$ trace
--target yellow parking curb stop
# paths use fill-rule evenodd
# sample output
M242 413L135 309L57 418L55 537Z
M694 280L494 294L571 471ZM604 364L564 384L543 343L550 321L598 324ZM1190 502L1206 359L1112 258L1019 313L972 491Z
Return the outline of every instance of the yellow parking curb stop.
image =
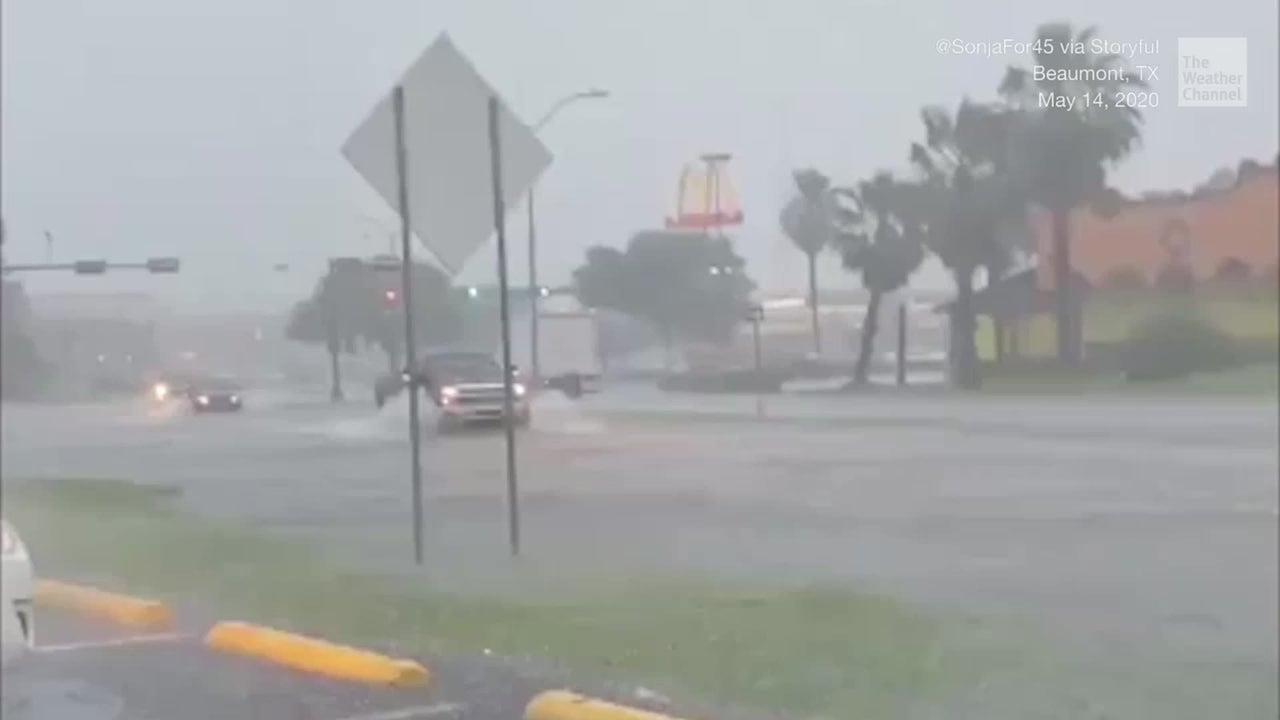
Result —
M133 627L159 630L170 629L173 625L172 611L163 603L153 600L129 596L53 580L38 580L35 585L34 600L40 606L65 610Z
M368 651L242 622L221 622L212 627L204 638L205 645L214 650L247 656L301 671L338 679L377 685L404 687L426 686L430 681L430 673L420 664L412 660L396 659Z
M525 720L679 720L672 717L648 711L615 704L581 695L565 690L543 692L536 696L528 703L525 713Z

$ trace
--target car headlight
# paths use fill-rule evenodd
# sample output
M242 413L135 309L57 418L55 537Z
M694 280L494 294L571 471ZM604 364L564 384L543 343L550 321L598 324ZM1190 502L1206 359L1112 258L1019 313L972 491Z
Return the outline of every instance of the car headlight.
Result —
M456 400L459 394L458 388L451 386L446 386L441 388L440 392L441 404L447 405Z
M170 387L165 383L156 383L153 387L153 394L156 400L164 400L168 398L171 391Z
M18 546L18 542L16 536L10 529L6 523L0 527L0 551L4 555L9 555L16 552Z
M512 391L516 397L524 397L526 393L526 387L521 383L514 383L512 386Z
M240 397L237 395L232 395L229 397L229 401L234 404L239 404L240 402Z
M206 395L199 395L197 398L197 404L205 405L209 403L209 397Z

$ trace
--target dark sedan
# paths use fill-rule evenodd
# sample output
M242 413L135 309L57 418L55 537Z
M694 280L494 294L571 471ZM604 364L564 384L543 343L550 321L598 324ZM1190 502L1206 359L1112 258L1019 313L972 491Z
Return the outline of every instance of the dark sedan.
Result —
M240 389L228 383L212 383L193 385L188 391L188 397L192 410L197 413L224 412L239 412L243 407L243 400Z

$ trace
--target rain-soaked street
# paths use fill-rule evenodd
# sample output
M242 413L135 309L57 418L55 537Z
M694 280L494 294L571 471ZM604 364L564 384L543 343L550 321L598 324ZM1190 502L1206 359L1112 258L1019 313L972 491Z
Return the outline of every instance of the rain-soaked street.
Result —
M728 578L750 584L837 583L880 590L943 609L1030 620L1098 650L1119 648L1163 658L1191 652L1199 662L1241 663L1263 668L1276 666L1276 419L1272 405L1222 400L969 400L954 398L769 398L767 422L753 420L750 398L674 398L659 415L654 396L624 388L576 404L551 396L538 404L533 428L519 436L525 553L517 568L507 556L501 433L432 434L425 447L427 569L412 566L404 407L357 402L335 407L295 390L265 389L247 394L249 406L240 416L193 417L179 410L128 404L85 406L5 406L3 471L7 478L110 477L177 485L188 508L312 541L364 568L426 575L442 586L466 592L547 592L572 579L616 580L674 573Z

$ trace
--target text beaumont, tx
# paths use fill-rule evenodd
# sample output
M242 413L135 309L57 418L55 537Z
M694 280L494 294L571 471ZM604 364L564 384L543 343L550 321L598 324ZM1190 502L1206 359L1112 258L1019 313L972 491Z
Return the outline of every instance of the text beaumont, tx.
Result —
M1184 100L1199 101L1240 101L1243 96L1243 74L1218 71L1209 71L1209 61L1189 55L1181 58L1180 78L1182 82L1182 96Z
M1115 67L1057 68L1035 65L1032 70L1033 81L1130 84L1136 82L1143 83L1158 79L1158 66L1140 65L1135 66L1136 73L1127 68Z

